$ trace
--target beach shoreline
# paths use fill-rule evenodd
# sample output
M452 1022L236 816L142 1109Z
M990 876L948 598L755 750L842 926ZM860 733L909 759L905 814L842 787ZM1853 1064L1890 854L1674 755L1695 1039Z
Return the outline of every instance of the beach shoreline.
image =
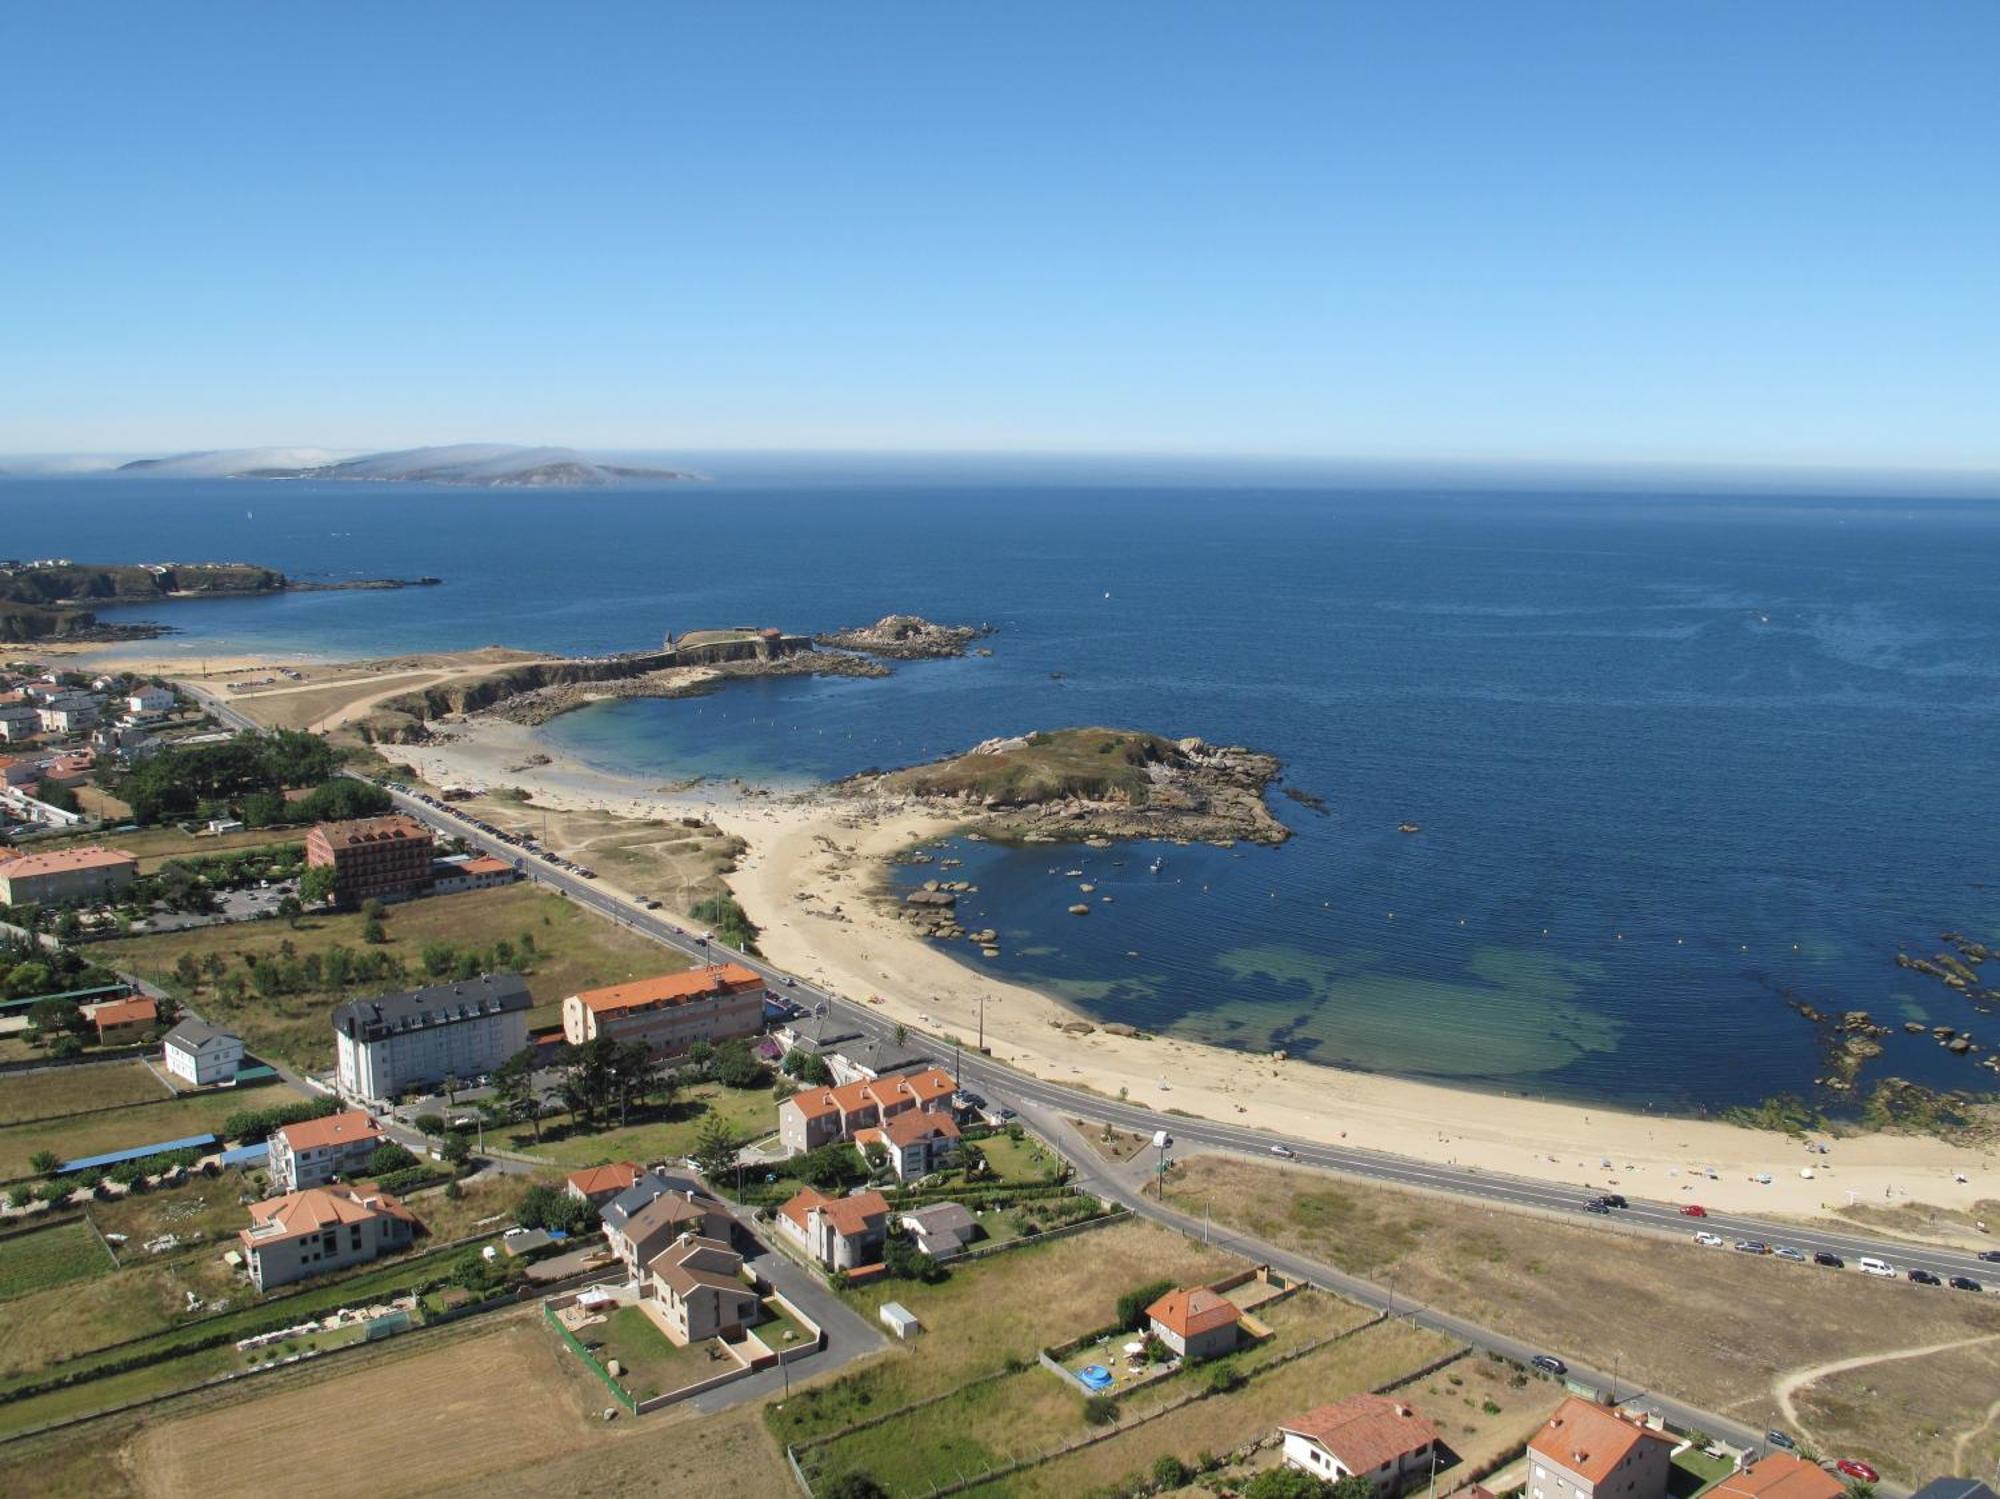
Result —
M1993 1152L1908 1133L1842 1133L1821 1156L1786 1135L1716 1121L1480 1091L1234 1051L1167 1035L1120 1038L1046 993L984 973L921 936L875 899L895 854L958 829L964 820L907 799L860 800L819 791L799 793L714 781L669 788L589 765L551 746L531 728L484 716L438 724L433 742L382 747L431 782L513 787L551 810L591 810L638 819L701 816L743 839L746 851L727 883L762 933L759 945L772 962L948 1044L985 1045L992 1056L1048 1080L1161 1111L1164 1124L1177 1111L1289 1135L1481 1170L1736 1211L1821 1218L1852 1202L1902 1207L1916 1202L1963 1213L2000 1195L2000 1164ZM1086 1035L1061 1029L1079 1022L1093 1026Z

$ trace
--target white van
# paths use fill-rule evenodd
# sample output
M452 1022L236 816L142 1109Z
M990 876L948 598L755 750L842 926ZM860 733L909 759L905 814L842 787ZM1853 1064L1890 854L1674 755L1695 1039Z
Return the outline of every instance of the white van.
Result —
M1896 1268L1884 1261L1876 1258L1866 1257L1859 1259L1859 1268L1863 1273L1873 1276L1885 1278L1895 1278L1897 1274Z

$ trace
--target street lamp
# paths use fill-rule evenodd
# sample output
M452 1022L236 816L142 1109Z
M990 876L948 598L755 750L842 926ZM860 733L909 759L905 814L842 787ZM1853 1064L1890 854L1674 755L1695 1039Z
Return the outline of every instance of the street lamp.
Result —
M1162 1128L1154 1133L1153 1144L1158 1153L1156 1194L1161 1203L1165 1203L1164 1186L1164 1179L1168 1161L1167 1153L1174 1142L1169 1133Z

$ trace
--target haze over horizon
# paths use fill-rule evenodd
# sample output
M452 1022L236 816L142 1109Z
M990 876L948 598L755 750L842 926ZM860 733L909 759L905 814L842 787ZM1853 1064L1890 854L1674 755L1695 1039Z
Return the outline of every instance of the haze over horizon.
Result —
M562 16L533 7L209 7L177 14L128 3L5 18L11 231L0 243L15 358L0 368L0 453L175 453L286 441L358 453L490 437L612 454L753 451L1052 454L1327 463L1932 473L1954 484L2000 474L1999 205L1983 190L1998 134L1989 77L2000 12L1971 2L1845 17L1837 29L1803 4L1617 12L1551 4L1387 12L1276 3L1256 8L1024 5L993 16L887 4L857 15L783 5L754 14L611 5Z

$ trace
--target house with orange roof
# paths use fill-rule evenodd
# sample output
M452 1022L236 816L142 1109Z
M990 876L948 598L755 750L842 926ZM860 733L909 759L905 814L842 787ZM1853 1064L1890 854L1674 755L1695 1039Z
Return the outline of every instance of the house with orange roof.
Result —
M513 882L519 875L513 864L490 854L466 858L450 858L433 861L431 894L445 895L495 887Z
M1667 1435L1610 1407L1570 1395L1537 1430L1528 1443L1529 1473L1524 1499L1665 1499L1669 1474L1669 1458L1675 1443Z
M1708 1493L1718 1499L1840 1499L1846 1491L1846 1480L1789 1452L1773 1450L1759 1460L1716 1484Z
M565 1188L567 1194L599 1208L634 1185L644 1173L635 1162L620 1162L582 1169L566 1177Z
M1279 1425L1285 1463L1330 1484L1350 1475L1372 1480L1379 1495L1399 1495L1407 1481L1427 1475L1440 1451L1437 1428L1403 1400L1392 1396L1364 1393L1315 1408Z
M828 1271L851 1271L881 1263L890 1217L889 1203L880 1192L870 1191L834 1198L807 1186L778 1209L775 1221L779 1230Z
M262 1290L369 1261L387 1253L410 1246L418 1229L417 1220L398 1200L389 1194L344 1187L310 1188L250 1206L251 1226L239 1231L239 1242L251 1280Z
M795 1155L843 1140L854 1140L862 1130L874 1129L907 1112L950 1115L955 1086L949 1074L935 1067L904 1075L859 1080L831 1088L807 1088L780 1103L778 1111L779 1131L786 1155Z
M158 1023L158 1009L154 1000L143 996L135 996L99 1005L90 1013L101 1045L125 1044L143 1038Z
M1173 1290L1144 1309L1152 1333L1177 1354L1190 1360L1215 1357L1234 1350L1239 1342L1241 1309L1207 1285Z
M350 1110L281 1127L270 1136L268 1164L272 1183L290 1193L329 1182L335 1178L365 1172L372 1154L387 1139L376 1120L364 1110Z
M857 1131L853 1140L866 1161L871 1147L880 1147L898 1180L908 1182L939 1168L957 1152L961 1130L949 1110L929 1111L909 1109L887 1118L882 1125Z
M587 991L565 998L562 1011L565 1041L579 1047L603 1035L624 1043L643 1042L659 1057L683 1055L697 1042L715 1042L757 1035L763 1027L763 979L741 964L727 963Z
M125 852L94 845L20 855L0 862L0 901L10 905L34 903L51 904L100 899L131 883L137 872L137 857Z

